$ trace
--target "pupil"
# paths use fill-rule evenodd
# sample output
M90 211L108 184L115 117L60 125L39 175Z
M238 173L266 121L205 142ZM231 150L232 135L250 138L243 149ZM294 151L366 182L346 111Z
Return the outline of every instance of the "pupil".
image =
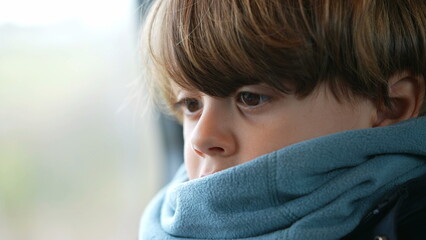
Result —
M190 112L194 112L198 110L198 102L193 100L189 100L187 103L187 108Z
M244 103L250 106L258 105L260 101L260 95L256 94L248 93L243 93L242 95L242 99L243 103Z

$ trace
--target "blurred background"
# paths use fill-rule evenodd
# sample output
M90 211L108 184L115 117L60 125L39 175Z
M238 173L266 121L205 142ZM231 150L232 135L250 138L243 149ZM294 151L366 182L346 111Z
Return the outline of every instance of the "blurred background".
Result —
M141 0L47 0L31 1L0 0L0 240L101 239L137 239L139 220L145 206L153 196L169 179L180 160L179 148L168 147L175 137L180 142L179 126L154 110L146 111L145 93L141 90L138 61L138 34Z

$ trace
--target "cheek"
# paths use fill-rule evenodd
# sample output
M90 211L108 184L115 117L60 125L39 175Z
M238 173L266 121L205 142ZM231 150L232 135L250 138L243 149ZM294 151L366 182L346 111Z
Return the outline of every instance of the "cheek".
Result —
M185 139L184 148L184 161L188 176L191 179L195 179L197 176L198 171L199 167L199 162L196 155L192 149L191 144L186 140Z
M241 157L244 161L242 162L247 162L255 158L275 151L285 147L297 141L292 131L298 131L287 120L287 124L283 124L286 120L274 122L275 121L270 121L268 125L261 126L245 131L241 137L240 145L241 149Z
M193 151L191 143L191 137L194 126L189 123L184 122L183 125L184 150L184 162L187 172L189 179L197 179L200 168L200 162L198 158L198 155Z
M190 127L188 123L184 122L182 128L183 126L183 137L186 144L187 139L188 141L189 139L190 134L191 130L190 132Z
M372 127L371 124L371 117L368 111L353 110L348 108L341 108L339 109L324 109L321 111L313 111L308 117L302 118L293 123L293 127L288 129L288 133L293 136L296 141L301 141L349 130L359 129Z

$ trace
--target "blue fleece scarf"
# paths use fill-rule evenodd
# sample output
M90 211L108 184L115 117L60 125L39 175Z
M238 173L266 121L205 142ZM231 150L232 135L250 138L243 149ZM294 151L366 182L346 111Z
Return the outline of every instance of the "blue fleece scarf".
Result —
M206 177L189 181L183 168L177 174L174 180L156 196L146 209L141 222L140 239L287 239L291 240L306 239L340 239L354 229L363 217L385 193L410 179L426 174L426 118L422 117L386 127L348 131L305 141L257 158L247 163L233 167Z

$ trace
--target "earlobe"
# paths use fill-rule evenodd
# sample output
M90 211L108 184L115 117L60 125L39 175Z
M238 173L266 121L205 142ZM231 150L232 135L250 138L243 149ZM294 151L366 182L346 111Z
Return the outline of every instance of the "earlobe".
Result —
M387 107L383 106L378 108L377 117L377 121L375 127L385 126L413 118L418 116L424 100L425 94L425 81L423 76L419 76L413 75L406 71L400 72L394 75L390 78L388 83L389 89L389 96L391 104L391 107Z

